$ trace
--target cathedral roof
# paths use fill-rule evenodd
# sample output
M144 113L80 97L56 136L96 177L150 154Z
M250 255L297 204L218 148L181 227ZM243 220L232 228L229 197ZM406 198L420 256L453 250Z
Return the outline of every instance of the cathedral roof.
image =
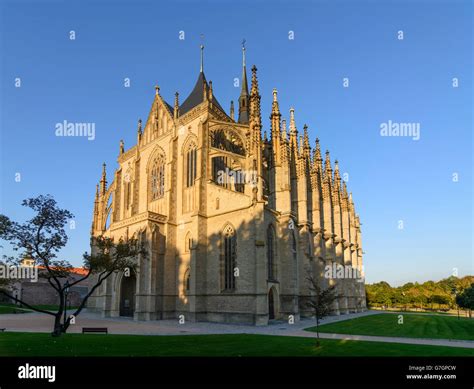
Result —
M203 102L204 96L204 82L208 90L209 86L205 77L204 72L201 71L194 87L191 93L179 107L179 114L182 115L189 111ZM225 112L215 97L213 95L212 103L224 112Z

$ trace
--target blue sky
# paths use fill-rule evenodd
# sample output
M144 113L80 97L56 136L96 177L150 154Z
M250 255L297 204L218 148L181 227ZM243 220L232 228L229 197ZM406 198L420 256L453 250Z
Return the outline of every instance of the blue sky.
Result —
M204 34L206 78L213 81L214 93L223 107L238 99L239 88L234 87L234 78L241 76L241 40L247 39L247 63L257 64L265 130L269 128L272 88L278 88L281 111L287 119L290 106L294 106L298 130L308 123L312 146L317 135L324 149L329 148L332 160L339 159L341 171L349 173L349 184L362 222L365 271L368 283L385 280L393 284L448 277L456 267L460 276L473 273L472 98L472 6L469 1L441 1L263 2L173 1L163 5L156 2L119 2L1 1L1 73L0 77L1 125L1 212L19 221L30 215L19 205L22 199L50 192L60 205L75 213L76 229L69 231L70 241L61 256L80 266L83 252L88 249L94 192L104 160L111 175L116 165L120 139L124 139L126 149L135 143L137 119L146 120L154 95L154 86L157 82L165 99L172 104L175 91L180 92L182 102L191 90L198 75L200 34ZM55 137L55 124L63 121L96 123L96 139ZM389 121L400 123L420 123L420 139L380 136L380 125ZM343 78L349 78L349 88L343 88ZM124 78L129 78L132 86L124 88ZM76 40L69 40L71 29L75 31ZM21 87L15 87L15 78L21 78ZM15 182L15 173L21 173L21 182ZM453 88L453 78L458 78L458 88ZM184 31L185 39L179 40L179 31ZM403 31L403 40L398 40L398 31ZM453 173L458 173L458 182L453 181ZM404 228L398 229L400 219Z

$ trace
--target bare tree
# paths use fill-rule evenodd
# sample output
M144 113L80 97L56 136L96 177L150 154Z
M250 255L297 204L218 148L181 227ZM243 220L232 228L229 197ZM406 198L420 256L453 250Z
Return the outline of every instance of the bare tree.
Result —
M312 293L307 302L307 306L311 308L314 312L314 315L316 319L317 347L321 346L320 345L319 336L319 327L320 321L331 313L332 309L332 305L337 298L339 297L336 293L335 285L329 287L325 289L321 288L317 280L310 274L306 277L309 284L309 289Z

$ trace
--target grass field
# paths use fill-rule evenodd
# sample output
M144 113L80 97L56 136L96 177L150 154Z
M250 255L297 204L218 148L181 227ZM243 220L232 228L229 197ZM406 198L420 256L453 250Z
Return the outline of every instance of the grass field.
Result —
M28 311L16 308L16 307L8 305L0 305L0 314L8 314L19 313L23 313L28 312Z
M387 336L417 338L452 339L463 340L474 340L474 320L466 318L460 318L442 315L410 314L401 314L403 317L403 324L398 324L399 318L399 314L378 314L322 325L320 327L320 332L325 333L353 334L360 335ZM315 331L315 326L307 329L309 331Z
M20 309L20 306L12 304L1 304L0 307L0 314L21 313L31 312L33 311L23 306ZM58 310L58 306L54 305L34 305L32 306L41 309L51 311L56 311ZM69 309L75 309L78 307L72 306L67 308Z
M332 340L321 339L321 347L315 348L315 338L239 334L219 335L146 336L124 335L97 335L67 334L59 338L53 338L50 334L30 333L8 333L0 333L0 356L166 356L474 356L474 349L470 349L372 342Z

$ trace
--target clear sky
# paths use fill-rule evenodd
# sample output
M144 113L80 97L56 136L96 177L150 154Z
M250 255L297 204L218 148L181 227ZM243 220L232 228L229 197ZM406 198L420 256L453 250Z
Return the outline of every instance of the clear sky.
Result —
M362 223L365 271L368 283L385 280L393 284L449 277L456 267L459 276L473 274L472 95L473 15L471 1L352 1L348 2L256 1L131 2L1 1L1 75L0 79L1 133L1 212L19 221L30 215L19 205L22 199L50 192L61 206L75 213L76 229L69 231L70 242L61 255L76 265L82 264L82 253L88 249L95 186L100 177L102 162L107 162L109 178L116 167L120 139L124 139L126 149L134 145L138 118L146 120L154 95L154 85L158 83L163 97L172 104L175 91L179 91L183 102L198 77L200 34L204 34L206 78L213 81L214 95L227 110L231 99L237 100L239 92L233 81L241 76L241 40L246 39L248 65L257 64L265 130L269 128L272 88L277 87L284 118L293 105L298 129L308 124L312 146L319 136L323 150L329 148L332 160L339 159L341 171L349 173L349 185ZM55 125L62 121L95 123L96 138L55 136ZM390 122L420 125L420 138L380 135L381 124ZM130 87L124 87L124 78L130 78ZM344 78L349 78L349 88L343 85ZM75 40L70 40L70 31L75 31ZM14 181L20 172L21 182Z

